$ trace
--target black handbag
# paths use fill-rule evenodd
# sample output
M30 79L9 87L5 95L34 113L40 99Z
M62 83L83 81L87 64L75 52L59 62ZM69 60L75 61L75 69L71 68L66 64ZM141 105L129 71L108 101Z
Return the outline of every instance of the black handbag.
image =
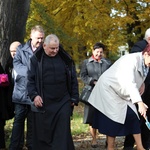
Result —
M88 101L90 95L92 91L93 87L89 85L85 85L83 88L79 98L79 101L87 105L90 105Z

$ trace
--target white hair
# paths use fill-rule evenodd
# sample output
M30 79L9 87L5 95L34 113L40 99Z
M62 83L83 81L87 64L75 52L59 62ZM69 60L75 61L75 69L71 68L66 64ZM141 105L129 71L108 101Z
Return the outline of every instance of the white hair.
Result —
M44 43L45 44L47 45L48 44L52 41L56 41L54 42L59 43L59 39L55 34L51 34L49 35L45 38Z
M145 33L145 35L144 39L147 40L150 36L150 28L148 28Z

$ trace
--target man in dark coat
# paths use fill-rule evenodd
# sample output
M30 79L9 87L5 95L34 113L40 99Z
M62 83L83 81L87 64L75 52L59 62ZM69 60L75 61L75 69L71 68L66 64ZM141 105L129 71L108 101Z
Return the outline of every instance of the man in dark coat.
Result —
M150 132L148 128L146 127L145 123L145 119L141 117L141 135L143 147L147 150L149 150L150 148ZM147 45L148 44L150 44L150 28L146 30L144 39L134 44L134 45L131 49L130 53L139 52L143 51ZM142 96L142 98L144 102L149 108L147 112L148 119L150 119L150 70L145 81L145 91ZM135 143L134 139L132 135L127 135L129 136L126 136L124 143L124 150L133 150L134 143Z
M41 46L31 59L31 64L30 68L28 72L28 93L30 97L33 102L32 108L33 114L33 150L74 150L74 146L71 134L70 127L71 106L78 105L78 85L75 68L73 61L69 55L65 52L61 46L59 46L59 40L57 36L53 34L46 36L44 43L42 48Z

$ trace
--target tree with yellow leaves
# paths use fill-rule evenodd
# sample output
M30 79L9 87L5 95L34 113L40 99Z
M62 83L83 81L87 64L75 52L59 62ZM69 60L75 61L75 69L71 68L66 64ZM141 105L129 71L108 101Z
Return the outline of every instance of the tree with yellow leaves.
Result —
M32 0L31 5L31 9L30 14L28 19L27 30L29 25L36 23L34 22L41 24L46 30L46 34L53 33L58 35L64 47L72 56L75 61L78 62L86 57L88 51L91 52L91 47L94 43L99 41L103 43L107 46L107 56L112 58L118 54L118 47L128 44L129 48L137 41L143 38L143 34L148 27L149 23L149 19L148 18L150 13L149 6L150 4L148 0L112 0L73 0L75 1L69 0L50 0L52 1L46 0L41 1L39 0Z

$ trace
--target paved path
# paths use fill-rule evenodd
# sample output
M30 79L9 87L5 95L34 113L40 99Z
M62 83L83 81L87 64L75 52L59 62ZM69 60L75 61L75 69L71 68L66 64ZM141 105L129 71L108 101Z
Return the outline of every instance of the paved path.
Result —
M82 137L84 138L79 137L81 138L75 137L74 140L75 150L106 150L105 145L106 137L104 135L100 134L98 137L98 141L97 139L99 147L97 148L92 148L91 145L91 136L87 136L86 138ZM117 137L116 140L116 150L121 150L123 149L123 145L124 137Z

